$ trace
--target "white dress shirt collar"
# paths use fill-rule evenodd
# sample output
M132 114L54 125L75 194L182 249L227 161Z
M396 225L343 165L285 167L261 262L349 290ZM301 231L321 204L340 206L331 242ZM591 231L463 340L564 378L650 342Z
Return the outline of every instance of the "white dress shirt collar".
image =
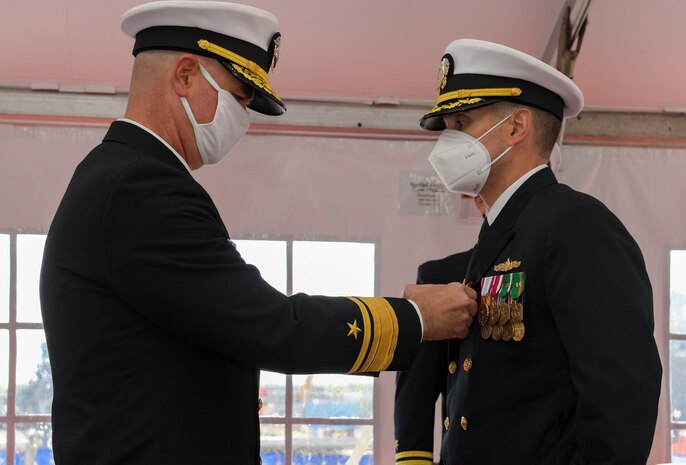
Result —
M487 220L489 225L492 225L508 201L517 190L522 185L535 173L547 167L545 163L534 168L525 174L507 188L498 198L493 204L486 215Z
M167 147L181 162L188 172L192 174L189 166L185 159L169 144L159 136L151 130L143 125L133 120L126 118L120 118L116 120L132 124L144 130L155 137Z

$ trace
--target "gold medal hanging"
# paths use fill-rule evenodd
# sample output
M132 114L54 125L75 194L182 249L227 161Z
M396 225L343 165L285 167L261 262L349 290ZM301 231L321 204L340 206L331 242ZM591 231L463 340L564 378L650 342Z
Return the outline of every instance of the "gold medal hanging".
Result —
M481 336L484 339L488 339L491 335L492 328L489 324L494 306L496 302L492 299L492 289L496 282L493 276L492 276L482 278L481 287L481 304L479 308L479 320Z
M511 313L511 320L513 324L513 332L512 339L518 342L523 339L525 332L525 326L523 321L524 317L523 312L523 304L524 288L526 277L526 272L518 272L520 273L515 273L513 286L510 294L513 301Z
M500 340L504 334L504 329L503 325L505 320L509 320L509 306L507 302L512 284L513 280L513 274L508 274L503 276L503 282L498 292L497 298L498 302L498 311L497 318L491 318L491 325L493 326L492 337L493 340Z
M484 277L481 282L481 303L479 307L478 314L478 320L481 327L486 326L490 318L490 286L492 281L492 277Z

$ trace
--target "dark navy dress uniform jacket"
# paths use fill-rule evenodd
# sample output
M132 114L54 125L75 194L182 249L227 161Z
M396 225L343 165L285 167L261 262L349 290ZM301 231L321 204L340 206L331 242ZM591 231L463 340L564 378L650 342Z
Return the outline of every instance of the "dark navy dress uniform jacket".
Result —
M653 334L654 325L651 287L640 249L620 221L598 200L558 183L549 168L535 173L512 196L491 226L482 228L467 281L473 282L479 291L482 278L524 272L526 277L522 298L524 335L520 341L483 339L477 317L466 339L443 343L433 364L425 363L399 375L396 408L397 463L409 460L431 461L433 418L429 419L426 411L433 413L436 397L442 389L445 393L441 460L447 465L644 465L650 451L655 427L662 370ZM466 270L465 253L422 265L419 270L419 281L436 282L460 280ZM423 385L429 386L429 393L419 394ZM410 407L413 398L424 405ZM425 413L412 417L411 412L421 410ZM425 357L426 348L422 347L419 357ZM514 268L502 271L507 262Z
M258 387L260 369L291 373L329 372L340 373L374 372L406 367L417 352L422 330L414 307L403 299L283 296L264 281L256 268L245 263L233 246L212 200L169 149L151 134L127 122L114 122L103 140L78 166L51 225L46 243L41 280L42 309L54 381L53 445L56 464L239 465L259 463Z

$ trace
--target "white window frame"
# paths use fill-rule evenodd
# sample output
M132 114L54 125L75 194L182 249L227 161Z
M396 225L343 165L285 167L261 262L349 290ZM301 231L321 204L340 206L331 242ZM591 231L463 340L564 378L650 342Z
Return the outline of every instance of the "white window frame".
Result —
M353 426L364 425L373 426L373 445L374 463L379 464L378 457L380 456L382 444L379 425L377 420L380 416L380 410L378 401L381 397L379 391L381 387L377 377L373 381L372 399L373 409L372 418L366 419L325 418L309 417L293 417L293 375L285 375L285 411L283 417L260 417L260 422L264 424L283 425L285 446L284 450L285 460L284 465L293 465L293 425L312 425ZM374 294L378 294L379 270L379 245L377 240L361 238L351 238L314 236L314 237L272 235L255 237L256 236L232 235L232 239L239 240L258 240L286 242L286 295L293 295L293 243L302 241L315 242L356 242L374 245Z
M672 443L672 432L681 430L686 432L686 418L681 422L676 422L673 420L672 405L672 391L671 380L672 376L671 367L671 341L682 341L686 342L686 333L682 334L671 332L671 253L674 251L682 251L686 252L686 245L681 246L674 246L668 247L666 257L667 268L666 291L667 313L666 323L667 327L666 332L668 336L666 343L666 356L663 361L663 369L668 373L668 394L667 398L668 408L668 415L667 417L669 434L666 435L667 449L669 452L670 462L673 456Z
M51 415L17 415L16 410L17 334L21 330L44 330L43 323L23 323L17 321L17 236L24 234L47 234L44 231L0 230L0 234L9 234L9 259L10 263L9 284L9 321L0 321L0 330L7 331L9 347L8 354L8 371L7 411L5 415L0 415L0 423L6 427L6 458L8 465L16 460L16 425L27 423L51 423ZM373 450L375 463L380 463L378 459L381 455L382 444L379 425L380 411L378 399L380 399L380 384L376 378L373 381L373 409L372 418L368 419L293 417L293 375L286 375L285 388L285 412L283 417L260 417L261 424L284 425L285 465L293 465L293 426L302 424L311 425L353 426L368 425L373 427ZM348 238L281 236L235 236L235 240L253 240L282 241L286 242L286 257L287 295L291 295L293 287L293 243L299 241L330 242L358 242L374 245L374 295L378 293L379 248L378 241L372 239Z
M9 304L9 318L7 322L0 320L0 330L7 331L9 344L8 354L9 362L7 401L7 410L6 415L0 415L0 423L5 425L7 437L6 448L6 456L7 464L14 464L16 460L16 426L20 424L33 423L51 423L51 415L34 414L24 415L17 415L16 409L17 340L17 332L21 330L43 330L43 323L23 323L17 321L17 236L25 234L46 234L46 231L30 231L14 229L10 230L0 230L0 234L9 234L9 259L10 263Z

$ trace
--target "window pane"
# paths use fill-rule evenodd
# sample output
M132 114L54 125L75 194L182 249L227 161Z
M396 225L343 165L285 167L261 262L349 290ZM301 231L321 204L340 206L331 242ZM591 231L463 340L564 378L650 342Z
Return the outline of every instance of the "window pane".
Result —
M23 234L17 236L17 321L22 322L42 322L40 309L39 290L39 277L46 235L32 235Z
M287 262L286 241L250 240L237 240L235 242L238 250L245 261L250 264L255 265L259 270L264 280L268 282L271 286L283 293L286 294L287 290Z
M670 253L670 332L674 334L686 334L686 250L672 250Z
M373 427L369 425L293 425L293 465L339 465L348 464L373 465Z
M686 341L672 340L670 343L670 378L671 414L673 422L686 422Z
M686 463L686 430L672 430L671 432L672 444L671 448L672 454L672 463Z
M341 295L345 296L349 295L370 296L374 294L374 243L320 242L294 241L293 246L293 293L303 292L311 294L331 295L336 296Z
M0 416L3 416L7 414L7 397L9 373L9 338L7 330L0 330ZM0 459L0 465L3 463ZM2 441L1 437L0 441Z
M7 425L0 422L0 465L7 465Z
M25 465L54 465L52 449L52 429L50 423L22 423L16 425L15 446L16 456L15 463Z
M10 270L10 246L9 235L5 234L0 234L0 322L9 322L9 292Z
M52 381L46 342L43 330L18 330L17 335L17 367L16 380L17 384L16 403L16 410L18 415L33 414L50 414L52 398Z
M356 418L371 419L373 415L373 378L357 376L335 375L316 375L293 375L293 417L322 418Z
M262 408L259 413L261 417L285 417L285 395L286 375L266 371L262 371L260 377L260 398L262 401Z
M261 427L260 441L261 447L261 456L263 465L285 465L285 429L284 425L270 424L263 424Z

